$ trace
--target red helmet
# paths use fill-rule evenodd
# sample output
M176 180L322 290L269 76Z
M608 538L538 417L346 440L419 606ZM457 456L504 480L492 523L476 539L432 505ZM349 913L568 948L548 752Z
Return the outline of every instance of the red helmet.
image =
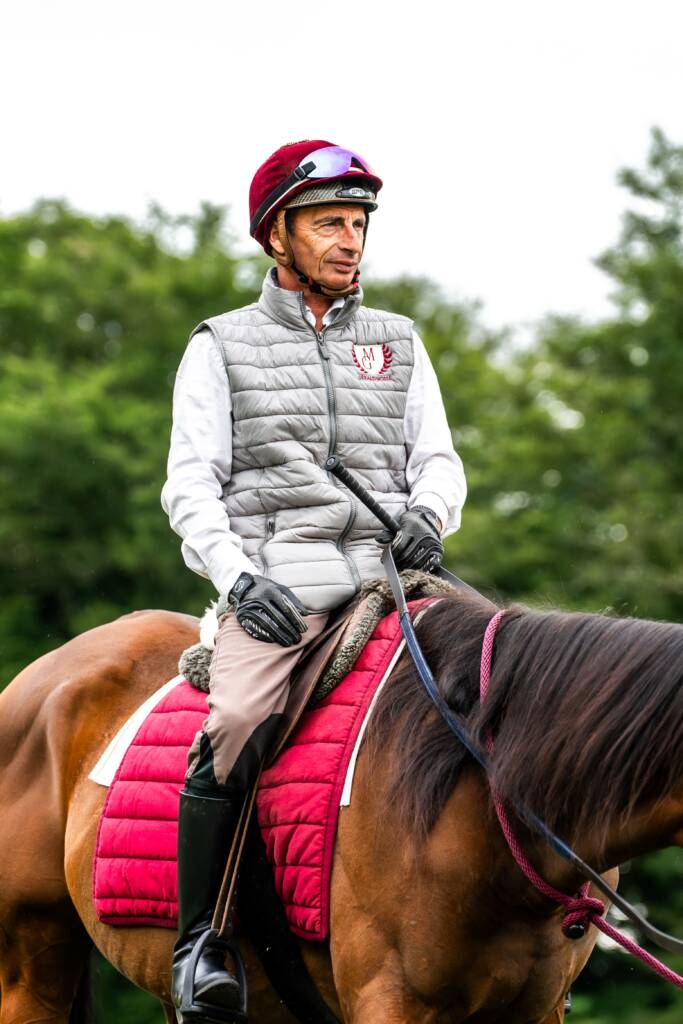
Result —
M308 140L283 146L277 150L259 167L251 183L249 198L250 212L250 233L271 256L269 241L271 227L278 213L289 206L313 205L345 202L363 205L369 210L377 209L376 195L382 186L382 180L374 174L368 163L356 153L342 148L324 140ZM307 190L312 190L305 198L300 194ZM334 183L335 188L330 187L327 183Z

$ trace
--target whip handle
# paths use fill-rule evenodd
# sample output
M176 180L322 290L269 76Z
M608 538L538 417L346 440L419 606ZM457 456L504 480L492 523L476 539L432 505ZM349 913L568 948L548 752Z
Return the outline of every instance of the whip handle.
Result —
M342 463L338 456L330 456L325 463L325 468L339 479L351 492L355 494L393 535L399 532L400 527L396 519L377 502L356 477L351 474Z

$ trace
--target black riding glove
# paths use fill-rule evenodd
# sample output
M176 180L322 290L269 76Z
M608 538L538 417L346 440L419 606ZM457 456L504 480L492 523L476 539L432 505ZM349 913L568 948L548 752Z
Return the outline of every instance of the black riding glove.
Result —
M248 634L264 642L277 643L284 647L292 646L300 641L302 633L308 630L308 625L304 621L301 615L309 615L308 611L290 589L264 577L243 572L238 578L228 595L228 602L235 608L237 621Z
M431 509L421 506L414 506L399 517L400 530L391 543L392 554L398 570L415 569L431 573L440 565L443 558L444 551L436 521L436 515ZM387 529L376 536L377 543L386 544L391 540L391 535Z

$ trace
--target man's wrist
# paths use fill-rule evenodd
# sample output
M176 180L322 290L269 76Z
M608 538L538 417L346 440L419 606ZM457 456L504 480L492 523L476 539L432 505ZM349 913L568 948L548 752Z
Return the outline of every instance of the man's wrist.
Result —
M231 606L236 608L242 598L254 584L256 578L248 572L241 572L227 596L227 601Z
M440 536L442 529L442 524L440 519L436 512L428 506L416 505L411 507L410 511L417 512L431 524Z

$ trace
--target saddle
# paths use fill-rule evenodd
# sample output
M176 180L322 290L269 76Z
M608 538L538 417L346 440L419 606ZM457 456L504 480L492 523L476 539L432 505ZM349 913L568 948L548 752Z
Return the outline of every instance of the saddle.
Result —
M304 708L310 703L314 706L319 703L349 674L380 621L395 608L395 601L388 579L374 578L364 584L355 599L334 611L325 629L304 655L291 676L291 691L300 694L304 699L301 705L296 705L295 724ZM406 601L452 593L452 584L420 570L407 570L399 573Z

